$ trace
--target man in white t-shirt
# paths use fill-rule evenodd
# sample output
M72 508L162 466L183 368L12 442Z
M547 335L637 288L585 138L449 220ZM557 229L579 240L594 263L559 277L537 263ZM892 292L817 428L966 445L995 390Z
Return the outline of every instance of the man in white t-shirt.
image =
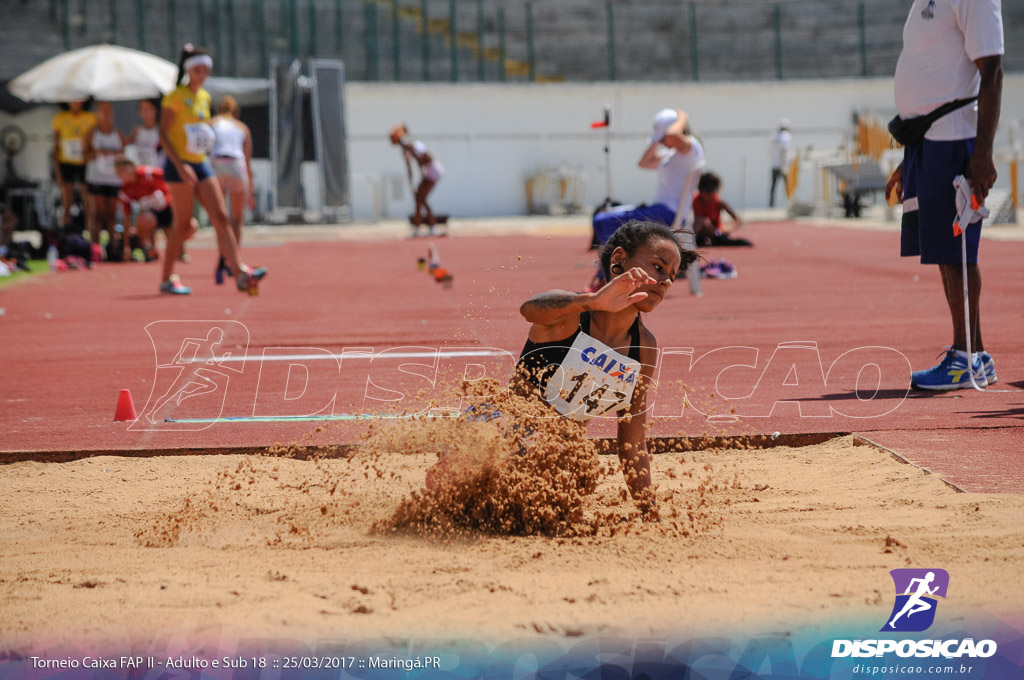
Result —
M688 225L692 199L704 160L704 150L689 128L687 115L684 111L673 109L663 109L654 117L652 134L648 139L648 146L637 163L640 168L658 171L656 191L650 204L619 206L595 215L593 224L596 239L601 243L605 242L620 225L633 219L661 222L677 230Z
M770 139L769 152L771 167L771 185L769 197L769 207L774 207L777 181L781 179L784 192L786 191L787 183L786 167L792 140L789 129L790 124L788 119L784 118L780 120L778 129L772 135Z
M657 170L658 181L652 205L667 208L672 214L670 225L677 229L689 222L689 210L704 157L703 149L699 141L693 136L689 127L687 114L683 110L664 109L655 116L652 135L648 138L649 145L638 163L639 168Z
M895 72L895 100L901 119L923 116L952 101L977 96L977 105L969 103L935 120L918 146L907 146L904 159L889 180L886 193L895 190L904 202L901 256L919 256L922 264L938 264L953 325L953 342L939 365L912 374L912 386L920 390L952 390L972 387L971 373L980 386L996 382L995 366L981 339L979 305L981 278L977 260L981 220L965 227L967 251L966 260L972 357L967 357L967 328L964 317L961 241L952 231L957 212L953 179L961 174L969 178L977 201L983 203L997 176L993 158L993 141L999 118L1002 87L1003 32L1000 0L914 0L902 34L904 44Z

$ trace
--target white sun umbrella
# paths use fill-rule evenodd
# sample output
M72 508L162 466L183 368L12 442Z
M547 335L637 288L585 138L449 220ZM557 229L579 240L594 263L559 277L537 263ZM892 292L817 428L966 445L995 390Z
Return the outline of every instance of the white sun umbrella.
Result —
M119 101L157 97L174 89L178 67L169 61L147 53L123 47L103 44L72 50L53 57L17 77L8 84L9 92L28 102L63 102L93 98L98 100Z

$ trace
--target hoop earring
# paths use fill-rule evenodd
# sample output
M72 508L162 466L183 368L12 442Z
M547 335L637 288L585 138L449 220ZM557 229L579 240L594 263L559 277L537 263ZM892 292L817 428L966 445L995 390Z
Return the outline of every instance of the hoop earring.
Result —
M610 265L610 273L617 275L622 274L624 270L622 265L618 263Z

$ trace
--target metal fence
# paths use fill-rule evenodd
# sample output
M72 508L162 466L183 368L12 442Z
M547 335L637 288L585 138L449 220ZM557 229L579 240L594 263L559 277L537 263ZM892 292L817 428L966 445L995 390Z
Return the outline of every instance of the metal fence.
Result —
M910 2L887 0L798 0L722 2L547 0L504 2L497 0L49 0L48 19L68 49L105 40L176 59L180 46L188 40L209 47L218 59L218 75L265 77L272 57L343 58L351 81L710 81L883 76L892 74L901 45L901 33ZM1007 71L1024 70L1024 2L1003 3Z

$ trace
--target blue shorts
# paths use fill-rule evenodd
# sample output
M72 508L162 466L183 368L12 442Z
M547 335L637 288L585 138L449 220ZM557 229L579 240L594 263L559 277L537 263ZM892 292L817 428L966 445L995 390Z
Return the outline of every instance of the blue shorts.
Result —
M483 423L495 421L504 416L494 403L485 402L480 404L473 405L463 410L460 416L469 422L479 422ZM509 429L509 434L518 435L520 439L526 438L534 433L534 429L527 423L515 423ZM520 440L514 452L521 456L527 453L526 445Z
M662 204L635 206L630 205L613 207L609 210L596 214L593 219L593 227L597 242L602 244L606 243L620 226L631 220L641 220L662 223L670 227L675 218L675 212Z
M476 422L489 422L502 417L502 413L494 404L488 403L471 405L462 411L462 415L467 421Z
M215 176L210 163L206 160L200 163L182 162L194 169L198 182ZM183 181L177 170L178 169L168 157L164 162L164 178L167 183L175 182L179 183Z
M954 236L953 229L956 213L954 177L965 173L974 147L974 139L951 141L933 141L925 139L919 147L906 147L903 167L904 207L901 238L901 256L919 256L921 264L960 265L962 261L961 237ZM978 221L966 228L968 264L977 262L982 222Z

